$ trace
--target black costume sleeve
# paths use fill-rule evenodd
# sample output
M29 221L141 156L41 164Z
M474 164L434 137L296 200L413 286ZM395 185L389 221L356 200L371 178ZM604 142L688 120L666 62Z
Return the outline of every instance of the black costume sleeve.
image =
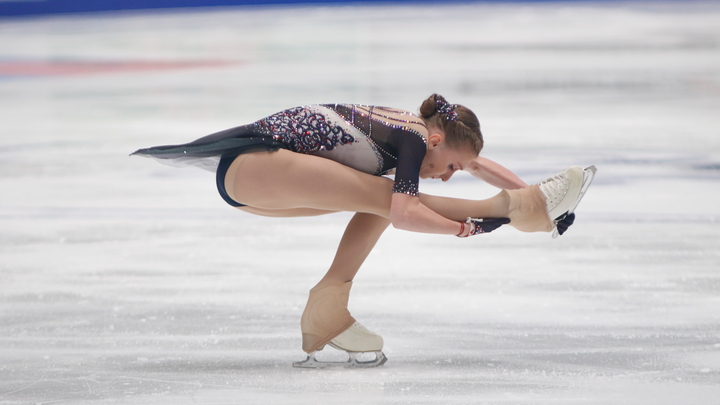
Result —
M419 196L418 186L419 180L419 172L424 158L427 151L427 147L423 138L414 133L409 132L399 128L392 131L389 141L396 146L397 156L397 163L393 193L404 193L413 196Z

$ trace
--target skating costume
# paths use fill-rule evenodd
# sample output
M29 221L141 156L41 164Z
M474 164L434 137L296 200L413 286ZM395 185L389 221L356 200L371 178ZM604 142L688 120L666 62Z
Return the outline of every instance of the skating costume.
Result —
M340 104L326 104L295 107L269 116L249 125L233 128L203 137L187 144L160 146L139 150L132 154L155 158L162 163L174 166L190 165L216 171L216 182L219 191L224 200L233 206L244 206L239 202L232 200L227 194L224 186L225 176L232 161L241 154L282 149L326 158L369 174L382 175L395 171L395 182L393 191L417 196L420 166L427 150L426 140L417 129L424 124L420 118L409 112L384 107Z

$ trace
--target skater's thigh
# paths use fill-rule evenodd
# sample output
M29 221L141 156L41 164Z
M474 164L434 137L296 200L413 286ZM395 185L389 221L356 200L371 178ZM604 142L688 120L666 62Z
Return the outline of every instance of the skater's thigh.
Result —
M242 211L256 215L268 217L304 217L324 215L334 213L338 211L323 210L311 208L301 208L279 209L258 208L249 206L236 207Z
M366 212L387 217L389 215L392 190L392 180L383 177L370 175L325 158L292 152L284 149L275 151L251 153L238 156L229 168L225 180L227 192L234 200L252 207L264 209L284 209L309 208L327 211L343 211Z

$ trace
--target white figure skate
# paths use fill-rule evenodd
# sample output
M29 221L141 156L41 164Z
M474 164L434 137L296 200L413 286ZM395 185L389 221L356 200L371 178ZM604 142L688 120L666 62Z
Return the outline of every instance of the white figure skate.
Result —
M292 363L296 367L312 368L335 367L375 367L383 365L387 359L382 352L383 341L380 336L368 330L361 325L352 317L347 309L349 294L352 282L311 290L308 301L301 319L301 326L303 341L303 349L308 355L305 361ZM330 345L349 354L349 360L341 362L330 362L318 361L316 357L317 352L322 350L326 344ZM374 353L375 360L366 360L358 359L359 353Z
M348 361L321 361L317 360L316 355L322 348L309 353L305 361L292 363L294 367L307 368L324 368L333 367L356 368L366 368L382 366L387 360L387 358L382 351L383 345L383 339L378 335L370 331L356 321L352 326L344 331L327 344L339 350L346 351L349 356ZM370 353L374 354L374 359L364 360L357 357L365 353Z
M572 167L544 181L538 185L546 199L546 202L548 215L553 222L554 227L552 237L556 238L560 235L557 227L557 223L573 212L579 204L590 185L594 177L597 170L594 165L583 169L579 167Z

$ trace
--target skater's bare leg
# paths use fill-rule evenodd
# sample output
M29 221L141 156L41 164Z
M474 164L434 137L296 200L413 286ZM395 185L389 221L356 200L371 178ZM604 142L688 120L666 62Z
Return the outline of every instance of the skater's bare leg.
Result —
M338 247L334 261L326 274L315 287L310 290L309 298L301 319L301 327L303 339L303 350L310 353L320 349L328 342L346 350L365 351L377 351L382 349L382 338L377 335L362 328L350 314L347 308L352 281L360 267L390 222L388 218L366 213L356 213L349 223Z
M376 215L364 213L356 213L349 223L341 240L331 267L314 289L321 288L335 284L341 284L347 282L352 281L361 266L375 245L378 240L390 223L389 219Z
M382 338L358 325L347 309L349 294L353 278L384 231L390 223L389 219L368 213L356 213L349 223L343 236L330 269L317 285L311 289L307 304L301 319L301 327L303 335L303 350L309 353L319 349L328 342L335 342L336 346L346 350L367 351L382 350Z
M465 221L466 217L485 218L497 218L508 217L510 200L508 193L503 190L498 194L488 199L482 200L474 200L444 197L437 196L420 193L420 200L422 204L428 207L435 212L447 218L457 221Z
M343 211L365 212L389 218L392 189L392 180L382 177L369 175L329 160L283 150L272 152L263 152L241 155L231 165L226 176L226 190L233 199L249 206L240 208L245 211L268 216L278 216L306 212L310 214ZM506 214L502 207L508 203L501 193L491 199L477 201L431 196L421 193L421 202L445 217L455 220L464 220L467 216L480 217L490 217L494 214ZM300 208L313 210L305 211L292 211Z
M227 173L225 184L227 192L234 200L255 208L274 210L308 208L325 211L367 212L389 218L393 182L389 179L364 173L330 160L280 149L273 152L262 152L240 155L231 165Z
M534 185L523 189L515 190L503 190L492 198L484 200L475 200L457 199L420 194L420 202L439 214L456 221L464 221L467 217L482 218L510 218L510 225L523 232L535 232L539 231L550 232L554 225L546 213L546 201L538 186Z
M282 210L313 209L307 212L316 215L326 212L337 211L365 212L389 219L392 194L392 180L383 177L366 174L327 159L296 153L281 149L274 152L261 152L241 155L232 164L227 173L225 184L228 194L236 201L269 213L274 211L282 217ZM529 200L513 198L510 193L521 193L517 190L503 191L488 200L467 200L433 196L421 194L419 201L436 213L450 220L463 221L468 217L509 217L516 228L527 231L538 230L536 224L526 227L524 223L528 213L517 211L518 202ZM541 201L541 194L537 191L532 198ZM304 211L285 211L298 214Z
M256 215L268 217L280 217L284 218L297 217L307 217L324 215L338 212L336 211L315 209L311 208L301 208L279 209L266 209L247 206L237 207L239 210Z

